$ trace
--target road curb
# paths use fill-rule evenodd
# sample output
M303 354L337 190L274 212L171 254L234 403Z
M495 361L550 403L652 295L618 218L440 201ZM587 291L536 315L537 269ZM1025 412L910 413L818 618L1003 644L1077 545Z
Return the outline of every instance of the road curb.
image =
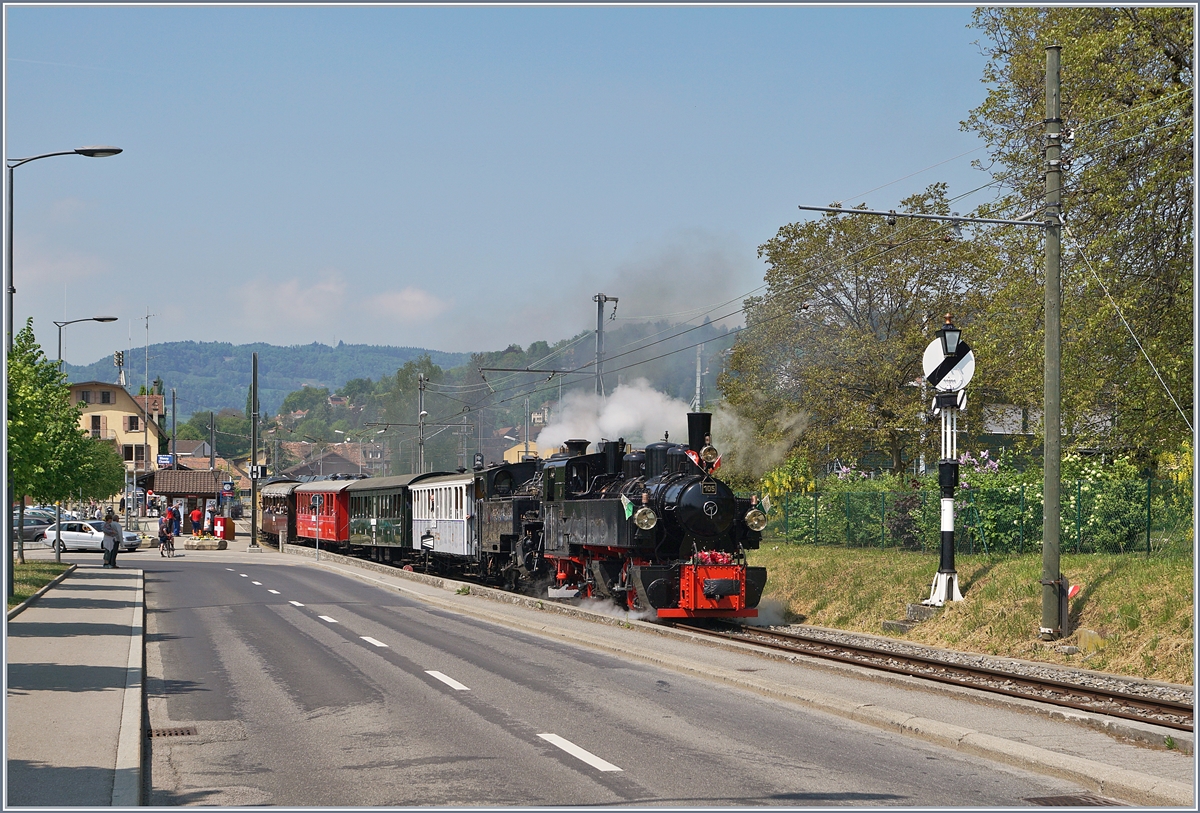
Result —
M59 583L78 568L78 564L71 564L70 567L21 603L8 610L7 617L8 621L12 619L33 603L50 589Z
M144 639L145 625L144 570L138 570L127 668L111 803L113 807L134 807L142 805L142 775L144 676Z
M745 675L678 661L624 642L618 644L595 637L563 632L548 624L492 615L462 600L472 596L568 615L590 618L622 628L645 627L658 634L670 634L668 629L635 620L620 619L574 607L437 577L401 571L387 566L328 553L316 564L414 597L439 606L488 621L573 642L688 674L701 675L781 700L798 703L831 714L1042 774L1077 782L1093 791L1145 806L1193 807L1193 786L1014 741L884 707L853 702L827 693L797 690L787 686L756 680ZM443 599L377 579L338 565L346 565L432 586L448 592L468 588L467 592ZM284 552L303 556L307 549L288 545Z

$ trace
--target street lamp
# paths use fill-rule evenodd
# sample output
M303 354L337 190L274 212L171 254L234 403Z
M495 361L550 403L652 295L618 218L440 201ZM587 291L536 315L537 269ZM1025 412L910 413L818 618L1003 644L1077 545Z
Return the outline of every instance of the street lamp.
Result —
M358 458L359 474L362 475L362 467L363 451L362 447L364 438L370 434L370 432L366 432L359 435L357 441L359 449ZM350 434L343 431L334 429L333 431L338 434L343 435L343 444L350 439ZM381 429L374 432L374 434L383 434L387 429Z
M19 159L6 159L8 174L8 227L6 252L7 260L7 278L6 282L7 298L7 348L11 351L14 334L13 327L13 296L15 292L13 273L13 226L14 200L13 193L15 168L35 160L62 155L82 155L88 157L107 157L122 153L122 148L110 146L90 146L68 151L47 153Z
M62 328L71 324L88 321L92 321L106 323L117 321L118 317L112 316L97 316L93 317L66 321L60 322L55 320L54 324L58 327L58 365L61 373L62 368Z
M6 159L8 192L5 281L7 306L5 319L6 339L6 356L12 352L14 335L14 322L13 299L15 292L13 272L14 176L15 168L29 162L53 156L78 154L87 157L106 157L122 153L122 148L109 146L90 146L68 151L55 152L16 159ZM5 524L6 553L11 564L13 551L12 522L12 491L10 483L6 496L8 520ZM14 593L13 570L10 565L7 569L7 595L11 597ZM7 433L3 434L3 456L6 460L8 456ZM7 422L7 402L3 410L3 417Z
M55 321L54 323L58 328L58 370L62 371L62 327L79 322L92 321L105 323L117 321L117 317L111 316L103 316L64 321L64 322ZM56 563L61 562L61 506L57 500L55 506L55 537L54 550Z

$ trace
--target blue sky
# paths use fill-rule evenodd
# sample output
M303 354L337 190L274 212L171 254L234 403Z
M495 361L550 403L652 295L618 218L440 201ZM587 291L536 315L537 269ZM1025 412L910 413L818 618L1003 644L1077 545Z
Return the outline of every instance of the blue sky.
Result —
M569 7L10 6L5 7L5 155L19 157L95 144L116 144L126 152L103 160L68 155L34 162L15 170L15 317L19 327L29 315L46 350L56 352L55 321L116 314L118 324L76 324L64 330L64 359L79 365L146 340L144 314L151 312L149 341L400 344L466 352L563 338L595 325L594 293L620 297L619 318L681 313L739 299L763 283L757 248L787 222L809 218L796 204L861 203L885 209L934 182L945 181L954 197L987 182L969 163L986 153L958 124L984 99L983 66L969 6Z

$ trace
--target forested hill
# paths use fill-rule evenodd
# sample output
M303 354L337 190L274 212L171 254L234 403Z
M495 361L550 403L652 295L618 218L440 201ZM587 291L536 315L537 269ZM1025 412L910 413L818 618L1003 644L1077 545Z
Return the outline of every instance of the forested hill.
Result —
M149 346L149 379L163 379L168 399L171 388L176 388L178 413L181 418L198 411L218 411L223 408L245 409L252 372L252 354L257 352L259 359L259 401L263 411L274 414L287 394L306 385L335 390L353 378L377 378L392 374L407 362L428 354L433 362L443 368L452 368L468 362L471 354L443 352L418 348L339 343L334 347L317 343L284 347L261 343L238 345L220 342L189 342L153 344ZM109 354L91 365L79 366L67 364L65 369L71 382L98 380L115 383L118 373ZM134 394L146 382L145 347L127 351L126 368L127 388Z

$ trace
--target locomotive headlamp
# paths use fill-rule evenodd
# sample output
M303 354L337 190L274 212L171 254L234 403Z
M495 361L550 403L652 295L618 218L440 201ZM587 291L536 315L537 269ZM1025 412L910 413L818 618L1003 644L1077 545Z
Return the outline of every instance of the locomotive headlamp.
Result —
M744 519L748 527L753 531L758 532L763 530L767 524L767 518L764 512L757 509L751 509L746 514Z
M638 528L642 530L649 530L655 527L658 518L654 511L648 507L640 507L634 514L633 519Z
M700 452L700 457L705 463L712 464L720 457L719 451L714 447L706 444Z

